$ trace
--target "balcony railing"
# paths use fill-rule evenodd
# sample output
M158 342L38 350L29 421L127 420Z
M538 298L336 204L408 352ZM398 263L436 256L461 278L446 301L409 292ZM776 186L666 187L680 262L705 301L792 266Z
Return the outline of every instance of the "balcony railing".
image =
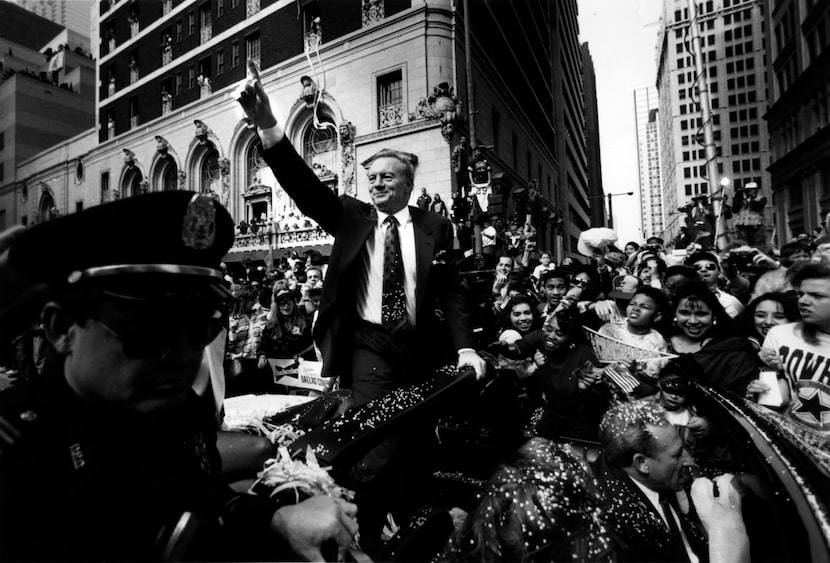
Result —
M252 16L257 13L261 10L260 0L246 0L246 18Z
M291 248L306 246L333 244L334 238L318 227L304 228L275 233L271 229L264 230L260 229L257 233L236 234L234 245L229 252Z
M201 28L200 33L200 41L202 44L207 42L211 40L212 36L212 25L206 25Z
M379 107L379 128L383 129L384 128L400 125L403 121L403 107L402 103L394 103Z
M333 244L334 238L327 233L320 227L312 227L286 231L277 233L277 248L287 248L310 245L314 245Z

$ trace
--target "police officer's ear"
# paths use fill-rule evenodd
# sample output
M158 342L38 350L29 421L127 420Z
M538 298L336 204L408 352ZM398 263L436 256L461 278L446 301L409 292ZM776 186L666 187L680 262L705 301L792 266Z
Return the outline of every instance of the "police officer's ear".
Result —
M57 352L62 355L66 355L71 351L70 332L75 323L73 317L60 305L53 301L51 301L45 305L41 316L46 338Z

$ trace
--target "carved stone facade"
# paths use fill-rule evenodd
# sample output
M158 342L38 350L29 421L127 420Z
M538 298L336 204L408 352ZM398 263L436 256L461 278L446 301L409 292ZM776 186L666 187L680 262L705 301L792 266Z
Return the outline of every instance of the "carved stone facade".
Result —
M383 0L363 0L362 5L362 26L365 27L376 23L380 21L385 17L384 2Z
M341 156L341 187L345 195L354 195L355 191L355 151L354 147L355 127L350 121L342 121L338 128L340 140Z

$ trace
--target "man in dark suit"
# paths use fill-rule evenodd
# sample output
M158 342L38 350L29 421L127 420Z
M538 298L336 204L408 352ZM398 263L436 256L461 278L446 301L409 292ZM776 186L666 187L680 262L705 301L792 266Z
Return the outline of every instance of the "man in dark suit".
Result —
M257 128L263 143L263 156L281 184L302 211L335 237L314 334L323 355L323 376L340 376L342 383L353 388L358 403L373 399L395 388L402 382L419 375L412 366L423 367L434 350L434 308L439 302L444 312L452 341L458 353L458 367L471 366L481 374L485 363L474 351L467 303L457 272L441 258L441 253L452 249L452 225L447 219L407 205L413 188L416 157L399 151L384 150L371 157L368 167L371 204L346 196L339 198L320 182L312 170L296 152L277 123L253 62L249 60L249 69L254 78L241 93L239 100L248 118ZM391 215L397 217L404 278L406 316L395 328L384 327L382 304L386 218ZM402 363L401 359L414 360L414 364Z
M253 61L248 62L251 79L238 98L248 120L257 127L263 146L263 155L283 189L292 197L299 209L335 237L314 332L323 357L323 376L340 377L342 386L351 388L357 405L384 395L409 382L424 378L441 361L442 339L435 313L436 305L442 309L459 368L470 366L482 377L486 365L473 348L469 306L456 269L444 259L453 242L452 224L445 218L409 205L418 157L407 153L384 149L367 160L371 204L347 196L339 197L325 187L287 140L275 117ZM377 448L354 469L356 483L369 483L397 452L400 441L393 440ZM364 533L374 527L361 523ZM361 512L365 522L367 512L361 504Z
M693 462L676 427L667 420L665 411L661 406L645 401L634 401L615 406L605 414L600 424L600 440L603 452L598 464L598 478L606 506L606 520L618 559L622 561L687 562L708 561L708 549L703 530L692 503L684 488L691 481L688 468Z

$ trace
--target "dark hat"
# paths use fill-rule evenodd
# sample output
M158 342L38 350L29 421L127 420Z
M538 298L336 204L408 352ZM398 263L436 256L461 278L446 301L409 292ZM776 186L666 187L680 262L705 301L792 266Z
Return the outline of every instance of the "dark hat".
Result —
M657 244L662 245L664 244L664 240L660 237L652 236L647 239L647 244Z
M276 302L285 297L288 297L294 301L296 301L296 297L294 293L289 289L285 288L281 288L274 292L274 298Z
M685 261L685 265L690 266L694 266L695 263L699 261L708 261L712 262L720 267L720 262L718 258L713 253L704 251L692 253Z
M167 191L145 194L100 205L33 226L18 238L10 250L9 261L16 268L35 281L66 288L92 288L132 299L162 299L175 298L182 293L227 298L229 294L222 284L223 279L219 264L235 239L233 221L225 208L206 195L187 191Z

